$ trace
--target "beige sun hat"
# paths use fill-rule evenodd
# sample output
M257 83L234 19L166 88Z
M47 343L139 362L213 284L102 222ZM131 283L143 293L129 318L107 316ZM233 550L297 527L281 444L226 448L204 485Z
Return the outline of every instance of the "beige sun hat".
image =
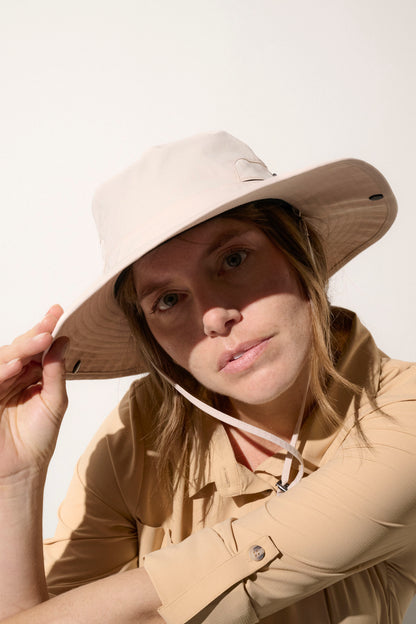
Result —
M363 161L352 159L340 160L288 176L275 176L246 144L225 132L201 134L184 140L152 148L136 163L103 185L93 199L93 212L100 238L105 265L103 275L60 320L54 336L66 335L71 339L66 358L67 379L93 379L117 377L145 372L144 364L139 362L127 322L114 298L114 285L122 270L161 243L189 228L239 205L256 200L271 198L283 199L301 211L307 223L311 223L320 233L324 242L330 275L334 273L351 259L383 236L393 222L397 211L396 200L388 183L378 170Z

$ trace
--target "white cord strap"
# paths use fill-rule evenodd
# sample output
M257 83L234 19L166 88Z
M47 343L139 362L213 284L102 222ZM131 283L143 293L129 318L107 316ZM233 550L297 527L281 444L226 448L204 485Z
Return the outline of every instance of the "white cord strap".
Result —
M306 400L306 394L292 438L290 443L277 436L257 427L226 414L203 402L192 395L179 385L173 382L164 375L162 376L183 396L199 409L211 416L227 424L270 441L286 450L289 455L285 459L281 482L283 486L278 494L295 486L302 478L304 471L303 459L301 455L295 447L298 437L303 415L304 408ZM293 458L297 460L299 464L298 472L295 478L290 485L286 486Z
M299 414L290 443L292 447L296 447L304 415L308 393L310 385L310 372L307 384ZM293 455L289 456L289 454L285 459L282 473L281 482L283 489L288 482L293 458ZM294 483L294 482L286 488L289 489ZM302 473L303 471L303 458L302 461Z

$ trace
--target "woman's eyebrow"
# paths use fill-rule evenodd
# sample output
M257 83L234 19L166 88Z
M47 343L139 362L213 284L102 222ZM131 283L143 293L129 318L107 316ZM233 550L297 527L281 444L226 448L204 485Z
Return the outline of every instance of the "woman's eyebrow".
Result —
M225 233L221 233L218 237L211 242L207 249L207 254L211 254L234 238L246 232L246 230L235 228Z
M166 280L160 279L162 280L153 280L149 283L144 283L143 288L138 289L137 296L138 300L141 301L150 295L157 291L164 290L170 287L172 281L167 279Z
M204 250L205 255L209 255L226 244L231 240L236 237L247 233L247 229L239 227L235 227L225 232L221 232L208 243L205 252ZM193 241L186 238L186 233L184 234L179 234L178 237L185 242L196 245L201 245L201 243L197 241Z

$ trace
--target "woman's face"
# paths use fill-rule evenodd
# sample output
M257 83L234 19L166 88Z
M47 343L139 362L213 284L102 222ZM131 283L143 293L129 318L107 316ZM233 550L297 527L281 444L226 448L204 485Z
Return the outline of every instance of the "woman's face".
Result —
M304 385L304 377L311 345L311 324L309 303L302 290L294 272L283 254L262 231L252 224L235 219L219 217L191 229L153 250L134 264L133 271L138 300L153 336L174 361L188 371L204 386L240 404L253 405L271 404L288 391L299 394Z

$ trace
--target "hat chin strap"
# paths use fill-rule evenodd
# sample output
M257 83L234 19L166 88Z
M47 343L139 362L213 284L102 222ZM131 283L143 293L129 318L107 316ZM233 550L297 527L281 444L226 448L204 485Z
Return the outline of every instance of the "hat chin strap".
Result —
M278 488L277 495L281 494L295 486L302 479L304 472L304 464L303 459L296 447L303 417L309 386L309 379L300 411L290 443L283 439L271 433L222 412L198 399L159 371L163 378L167 381L183 396L196 407L205 413L228 425L272 442L277 445L286 450L287 454L284 463L281 479L276 485ZM297 460L299 464L298 472L294 480L288 485L288 481L293 458Z

